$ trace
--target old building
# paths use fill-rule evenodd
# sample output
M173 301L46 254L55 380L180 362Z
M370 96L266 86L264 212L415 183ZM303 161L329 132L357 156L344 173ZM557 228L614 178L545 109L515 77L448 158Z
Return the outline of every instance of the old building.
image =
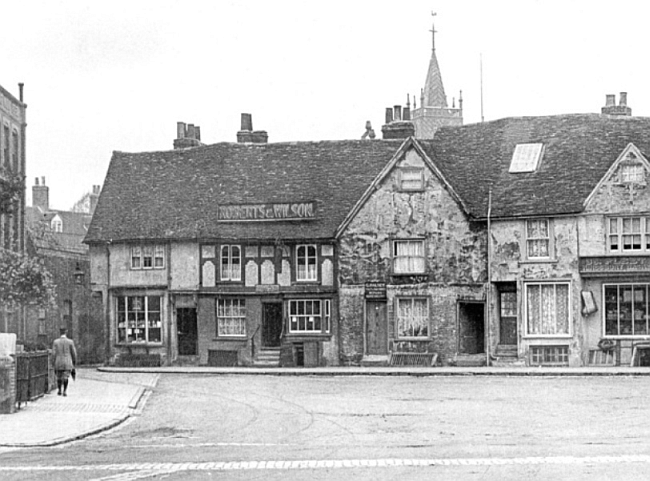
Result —
M26 112L27 105L23 101L23 84L19 84L19 97L17 98L4 88L0 86L0 247L21 253L25 252L25 150ZM23 336L25 327L23 310L8 306L0 306L0 332L13 332L20 338Z
M72 211L54 209L49 206L49 188L43 178L36 178L32 190L32 206L26 208L27 235L28 251L42 259L46 268L52 274L56 295L56 308L40 309L28 309L25 324L24 341L44 346L50 346L53 340L59 336L59 328L65 326L68 330L68 336L75 340L80 363L95 363L103 361L105 356L104 327L104 318L101 300L94 298L90 286L90 263L87 245L82 242L84 238L99 196L100 186L94 186L91 192L83 196Z

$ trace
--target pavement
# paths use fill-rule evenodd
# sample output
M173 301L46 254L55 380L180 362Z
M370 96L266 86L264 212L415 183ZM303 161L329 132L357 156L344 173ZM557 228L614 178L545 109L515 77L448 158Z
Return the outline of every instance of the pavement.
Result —
M161 374L222 375L324 376L583 376L650 376L650 367L631 367L621 366L568 368L534 367L331 367L305 368L257 368L177 366L152 368L129 368L107 367L77 369L77 381L70 380L67 397L58 396L55 390L36 400L23 404L20 410L12 414L0 415L0 448L46 447L66 443L108 430L119 425L142 410L148 396L154 388Z

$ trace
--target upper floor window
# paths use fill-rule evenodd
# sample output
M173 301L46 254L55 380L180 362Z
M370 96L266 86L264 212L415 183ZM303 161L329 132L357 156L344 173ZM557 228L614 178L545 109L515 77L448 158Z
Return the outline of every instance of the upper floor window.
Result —
M241 281L241 265L242 261L241 256L241 247L237 245L221 245L221 281Z
M527 326L527 334L533 336L554 336L570 334L570 316L569 283L525 283L525 302Z
M131 251L131 269L163 269L165 264L164 258L165 258L164 254L165 250L163 245L145 244L144 245L132 246Z
M424 169L415 167L405 167L400 169L399 174L399 191L419 191L424 190Z
M397 298L397 331L398 338L427 338L429 335L428 299L424 298Z
M527 256L529 259L540 258L550 258L550 242L549 223L548 219L536 219L534 220L527 220L526 227Z
M639 163L631 163L629 164L622 164L620 167L619 176L620 182L629 183L641 183L644 181L645 171L644 166Z
M289 303L289 324L290 332L295 333L328 333L330 330L331 317L330 312L330 300L291 300Z
M317 251L315 245L298 245L296 249L296 279L299 281L317 281Z
M11 163L11 167L14 172L18 172L18 134L15 132L13 132L12 136Z
M393 243L393 272L396 274L421 274L425 272L425 265L424 244L424 240L395 240Z
M9 155L10 149L10 131L8 126L4 126L3 133L4 131L3 140L3 164L5 167L9 166L10 159Z
M608 227L608 245L609 251L613 253L630 252L646 252L650 251L650 217L617 217L607 219Z
M52 219L51 224L51 230L55 232L62 232L62 222L61 218L57 215Z

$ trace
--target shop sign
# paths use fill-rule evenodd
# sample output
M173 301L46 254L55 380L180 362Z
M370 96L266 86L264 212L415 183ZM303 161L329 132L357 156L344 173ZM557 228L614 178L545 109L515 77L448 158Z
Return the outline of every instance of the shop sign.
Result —
M631 273L650 272L650 256L625 256L615 257L581 257L579 261L579 271L581 275L605 276L610 275L618 275Z
M365 282L365 295L366 299L387 299L387 290L385 282L379 282L374 281L370 282Z
M300 202L296 203L272 203L250 204L239 204L219 205L217 211L218 216L217 220L221 222L264 221L305 220L311 220L316 218L316 202Z

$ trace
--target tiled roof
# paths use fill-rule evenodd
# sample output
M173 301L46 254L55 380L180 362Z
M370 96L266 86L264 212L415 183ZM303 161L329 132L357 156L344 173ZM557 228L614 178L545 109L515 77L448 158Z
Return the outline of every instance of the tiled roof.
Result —
M470 214L479 218L487 217L489 191L492 190L492 217L528 216L577 213L583 210L583 203L630 141L647 156L650 152L650 118L638 117L613 117L595 114L577 114L542 117L508 118L490 122L454 127L442 127L432 140L418 140L427 154L440 169L467 206ZM508 173L515 146L520 143L544 143L543 157L536 171L529 173Z
M335 230L369 185L398 149L402 141L366 140L334 141L257 144L222 143L194 148L159 152L133 153L114 152L102 191L85 242L92 242L146 239L244 238L257 239L313 239L333 237ZM316 219L305 221L217 222L217 206L231 204L289 203L315 201L317 205Z
M86 213L82 213L65 211L49 210L45 212L37 207L26 207L26 223L35 246L39 248L48 249L78 253L84 253L88 251L87 247L83 242L91 216ZM58 232L52 231L50 226L51 221L57 214L62 220L62 232Z

